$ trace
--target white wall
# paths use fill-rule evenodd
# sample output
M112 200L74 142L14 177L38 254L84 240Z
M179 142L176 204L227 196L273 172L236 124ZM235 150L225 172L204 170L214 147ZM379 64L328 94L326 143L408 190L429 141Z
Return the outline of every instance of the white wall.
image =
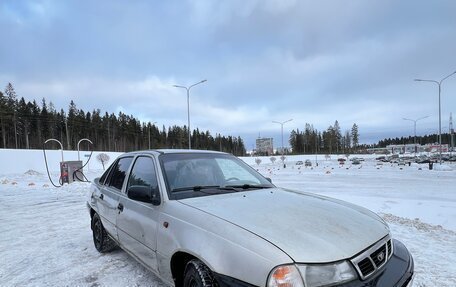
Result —
M29 170L33 170L42 173L46 173L46 169L44 159L43 150L8 149L0 149L0 174L4 174L23 173ZM59 172L60 168L61 154L61 150L47 150L46 152L49 169L52 172ZM92 156L86 168L98 170L102 169L102 165L95 157L100 153L105 153L109 155L110 159L108 165L112 163L122 153L116 152L97 152L93 152ZM64 150L63 153L65 161L78 160L78 151L72 151ZM81 151L80 156L84 164L87 160L89 158L84 156L91 153L87 151Z

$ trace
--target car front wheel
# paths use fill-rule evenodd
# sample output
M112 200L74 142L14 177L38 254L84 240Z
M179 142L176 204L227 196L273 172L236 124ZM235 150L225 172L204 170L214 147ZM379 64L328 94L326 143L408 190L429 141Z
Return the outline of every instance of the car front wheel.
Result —
M112 250L116 247L116 244L108 235L102 224L101 220L98 214L94 213L92 220L92 223L93 239L95 247L99 252L103 253L108 252Z
M187 263L185 270L184 277L184 282L183 287L216 287L217 285L209 268L200 261L200 260L194 259Z

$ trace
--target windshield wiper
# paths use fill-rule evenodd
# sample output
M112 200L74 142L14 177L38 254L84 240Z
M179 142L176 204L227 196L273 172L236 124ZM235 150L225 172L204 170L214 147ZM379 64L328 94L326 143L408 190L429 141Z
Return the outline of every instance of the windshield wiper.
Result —
M243 185L234 185L224 186L214 185L200 186L200 185L188 187L182 187L173 189L172 192L191 191L196 191L208 194L213 194L215 193L204 192L203 190L211 189L214 190L228 190L238 192L239 190L237 189L242 188L242 189L257 188L267 188L270 186L252 185L245 184Z
M262 189L271 188L274 186L266 185L258 185L246 184L243 184L239 185L228 185L224 187L227 188L234 188L251 189Z
M204 189L218 189L221 187L217 185L208 185L204 186L200 185L195 185L197 186L186 187L182 187L173 189L172 192L186 191L191 190L196 191L200 191Z

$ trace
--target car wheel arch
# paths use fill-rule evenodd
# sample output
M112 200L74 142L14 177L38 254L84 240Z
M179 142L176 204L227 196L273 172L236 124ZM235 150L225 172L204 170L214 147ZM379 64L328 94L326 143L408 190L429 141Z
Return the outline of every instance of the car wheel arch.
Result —
M192 260L195 259L199 260L208 267L211 272L215 272L214 271L211 267L206 261L199 257L188 252L184 251L178 251L173 254L173 255L170 262L171 273L176 287L182 287L183 285L184 274L186 267L187 263Z
M97 212L92 208L91 207L89 212L90 212L91 225L91 229L93 230L92 221L94 216Z

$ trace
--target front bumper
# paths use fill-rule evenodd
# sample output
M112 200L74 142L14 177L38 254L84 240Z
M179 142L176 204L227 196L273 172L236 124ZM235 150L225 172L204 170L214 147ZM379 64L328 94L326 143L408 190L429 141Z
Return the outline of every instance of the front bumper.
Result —
M367 279L362 281L358 279L338 286L341 287L411 287L414 271L414 262L410 253L404 245L399 241L393 239L394 248L393 250L393 254L387 263L377 271L377 273ZM214 276L220 287L253 287L255 286L227 276L215 273Z
M216 285L219 287L257 287L257 286L244 282L228 276L216 273L213 273L214 277L216 280L218 284Z
M410 253L404 245L399 240L393 240L394 248L393 254L389 261L375 274L364 281L358 280L352 281L338 286L345 287L410 287L414 271L414 262Z

